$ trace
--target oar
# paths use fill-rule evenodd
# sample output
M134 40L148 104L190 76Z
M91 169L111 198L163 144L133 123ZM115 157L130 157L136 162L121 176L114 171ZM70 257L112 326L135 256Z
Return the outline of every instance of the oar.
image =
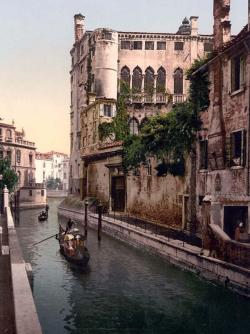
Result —
M54 234L56 235L53 235L42 240L36 243L32 244L32 246L39 244L43 242L56 236L58 234Z

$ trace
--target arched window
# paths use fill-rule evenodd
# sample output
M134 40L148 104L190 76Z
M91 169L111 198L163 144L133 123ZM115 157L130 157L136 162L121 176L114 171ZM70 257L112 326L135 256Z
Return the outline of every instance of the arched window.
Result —
M140 124L140 129L144 128L143 127L144 125L145 127L146 123L150 120L146 117L144 118L143 118Z
M22 151L18 150L16 152L16 162L19 163L21 162L21 152Z
M6 153L7 153L7 158L11 163L12 157L12 153L10 149L8 149Z
M144 87L144 91L148 94L152 95L153 94L154 86L154 70L150 67L148 67L145 72Z
M142 71L138 66L133 70L132 81L132 87L133 93L141 93L142 85Z
M121 70L121 76L120 74L121 80L122 81L127 84L129 85L130 83L130 71L128 67L126 66L124 66Z
M156 88L156 92L159 93L165 93L166 89L166 72L164 68L162 67L160 67L157 72L157 77Z
M177 68L174 73L174 94L183 94L183 70L181 68Z
M121 94L127 94L129 92L130 86L130 71L128 67L126 66L124 66L121 71L120 78L120 90Z
M139 131L139 124L137 120L138 119L133 118L129 120L129 122L130 134L137 135L138 135Z

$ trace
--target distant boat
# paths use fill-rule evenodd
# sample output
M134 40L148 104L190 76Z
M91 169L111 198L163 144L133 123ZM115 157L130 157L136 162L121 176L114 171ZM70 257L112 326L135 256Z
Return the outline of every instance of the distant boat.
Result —
M39 222L40 221L44 221L48 219L48 214L45 212L41 212L38 217Z
M57 236L59 243L61 253L63 254L68 261L78 266L83 268L86 267L89 261L90 256L88 250L85 246L85 237L81 234L80 234L78 229L74 228L67 232L63 229L61 225L59 227L59 233Z

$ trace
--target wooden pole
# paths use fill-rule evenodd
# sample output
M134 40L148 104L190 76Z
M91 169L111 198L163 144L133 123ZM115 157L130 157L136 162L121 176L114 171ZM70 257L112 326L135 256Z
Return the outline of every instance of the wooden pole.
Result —
M85 204L85 217L84 232L85 237L87 240L88 228L88 202L86 199Z
M98 206L98 239L99 243L101 241L101 237L102 223L102 206L101 202Z

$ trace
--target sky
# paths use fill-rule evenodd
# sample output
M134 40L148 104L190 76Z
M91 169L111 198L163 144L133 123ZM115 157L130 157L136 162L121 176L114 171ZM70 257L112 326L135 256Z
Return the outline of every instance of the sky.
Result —
M176 32L183 18L193 16L199 16L199 33L212 33L213 21L213 0L95 0L0 0L0 117L4 118L4 122L11 123L13 119L18 130L24 128L27 140L34 141L38 151L43 152L54 150L69 153L70 111L70 86L69 73L71 60L69 52L74 40L73 15L81 12L86 18L86 29L91 30L101 27L107 27L122 31L169 32ZM237 34L247 22L247 0L231 0L231 18L233 34Z

